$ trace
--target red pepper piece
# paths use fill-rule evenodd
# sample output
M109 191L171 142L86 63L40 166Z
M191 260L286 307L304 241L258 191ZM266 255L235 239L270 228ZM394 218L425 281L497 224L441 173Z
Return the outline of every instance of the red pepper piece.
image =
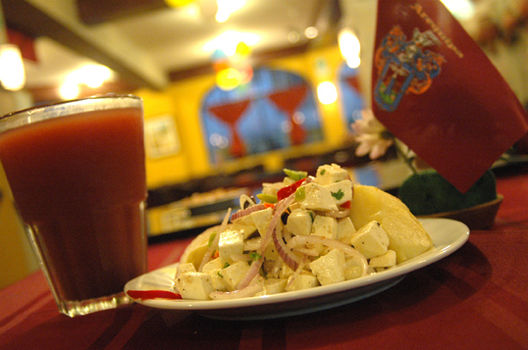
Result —
M277 197L279 201L285 198L286 198L292 194L296 191L298 187L300 187L305 180L305 178L304 178L300 180L299 180L292 184L288 186L286 186L280 189L277 193Z
M351 201L349 201L351 200L347 201L341 204L340 207L345 209L349 209L351 205Z
M130 290L126 292L131 298L144 300L161 298L164 299L182 299L181 295L170 291L162 290Z

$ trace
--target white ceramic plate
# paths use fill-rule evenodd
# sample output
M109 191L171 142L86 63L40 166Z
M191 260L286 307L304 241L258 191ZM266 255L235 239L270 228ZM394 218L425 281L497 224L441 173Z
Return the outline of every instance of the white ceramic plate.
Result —
M134 300L139 303L152 308L185 311L193 311L207 317L220 319L249 320L274 318L298 315L339 306L357 301L381 292L393 286L403 279L405 275L444 258L457 250L469 239L469 229L465 224L451 219L419 219L432 238L435 248L425 253L386 271L359 278L330 285L266 296L213 301L209 300L170 300L166 299ZM128 282L125 286L125 292L132 290L163 290L172 291L173 279L177 263L153 271L140 276Z

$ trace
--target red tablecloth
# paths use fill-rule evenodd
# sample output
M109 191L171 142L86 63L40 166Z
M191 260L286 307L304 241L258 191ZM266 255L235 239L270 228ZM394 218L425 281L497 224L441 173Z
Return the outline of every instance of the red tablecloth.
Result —
M498 178L498 192L505 196L493 228L486 231L473 231L467 243L459 250L445 259L407 276L397 285L379 294L361 301L334 309L289 318L251 322L210 320L197 315L154 309L136 305L116 310L106 311L72 319L58 313L41 271L34 274L0 291L0 349L7 349L213 349L348 349L352 348L423 349L515 349L528 348L528 174L512 174ZM153 269L177 261L190 237L151 245L149 249L149 268Z

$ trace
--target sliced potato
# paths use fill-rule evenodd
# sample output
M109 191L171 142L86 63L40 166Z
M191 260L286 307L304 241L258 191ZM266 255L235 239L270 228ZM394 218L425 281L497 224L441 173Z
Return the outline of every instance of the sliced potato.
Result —
M194 238L192 242L187 246L182 255L180 259L180 263L192 263L197 270L200 265L204 255L208 248L209 240L212 234L218 234L220 230L220 225L209 228Z
M351 218L356 228L359 228L368 223L374 220L378 221L386 232L390 241L388 249L394 250L397 255L397 260L399 264L424 252L433 247L432 240L421 224L409 210L403 202L396 197L373 186L369 186L354 184L353 189L353 198L351 202Z

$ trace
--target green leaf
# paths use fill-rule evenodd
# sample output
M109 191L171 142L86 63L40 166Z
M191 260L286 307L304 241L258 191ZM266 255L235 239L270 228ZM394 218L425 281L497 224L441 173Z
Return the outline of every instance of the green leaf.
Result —
M331 195L338 200L342 199L344 195L344 192L340 189L336 192L331 192Z

